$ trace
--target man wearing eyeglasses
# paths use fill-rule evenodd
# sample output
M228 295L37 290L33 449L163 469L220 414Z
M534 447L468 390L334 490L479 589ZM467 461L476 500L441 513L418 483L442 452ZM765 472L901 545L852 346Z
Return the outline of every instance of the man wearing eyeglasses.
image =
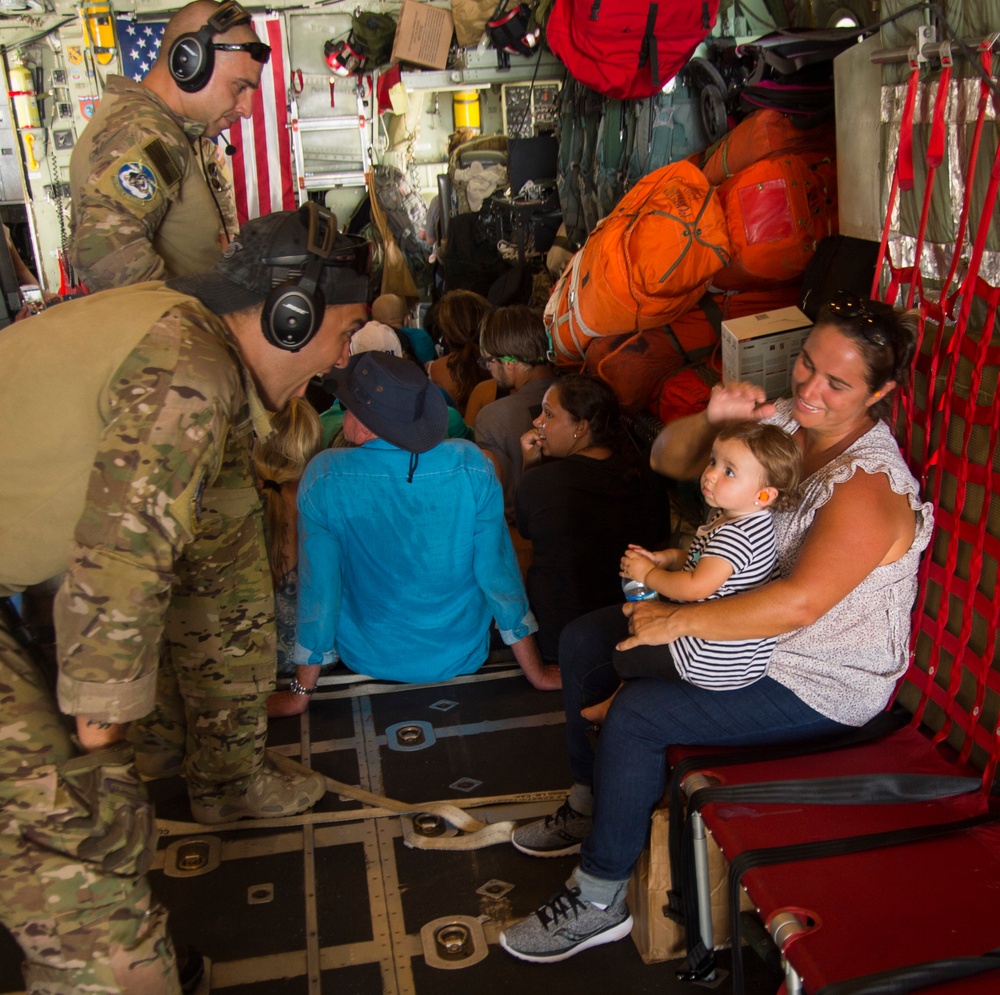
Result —
M249 13L234 1L197 0L178 11L167 24L155 63L142 83L112 74L96 111L72 152L70 174L73 213L71 259L78 277L93 292L112 287L191 274L212 267L237 227L231 184L214 141L223 130L251 114L253 98L271 51L252 30Z
M366 321L368 243L337 234L334 216L312 202L296 212L281 212L247 222L213 269L194 275L114 289L72 301L10 327L0 339L0 638L0 895L0 919L25 950L28 991L93 991L177 995L173 954L165 934L165 917L144 876L155 850L155 827L140 778L184 776L192 817L206 825L294 815L312 806L326 791L325 778L266 749L266 699L275 684L274 600L264 540L263 510L252 472L252 444L272 431L268 412L280 410L312 380L348 363L351 335ZM60 586L55 602L59 707L72 721L72 741L43 678L44 657L7 597L40 586Z

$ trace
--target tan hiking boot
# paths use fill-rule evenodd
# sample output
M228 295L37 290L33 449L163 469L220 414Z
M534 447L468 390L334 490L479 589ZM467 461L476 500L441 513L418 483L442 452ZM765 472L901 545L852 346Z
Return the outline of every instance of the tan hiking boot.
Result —
M326 792L326 781L324 776L283 755L266 750L262 769L252 780L246 793L240 797L224 799L191 799L191 808L194 819L202 824L214 825L232 822L245 818L271 818L295 815L311 808Z

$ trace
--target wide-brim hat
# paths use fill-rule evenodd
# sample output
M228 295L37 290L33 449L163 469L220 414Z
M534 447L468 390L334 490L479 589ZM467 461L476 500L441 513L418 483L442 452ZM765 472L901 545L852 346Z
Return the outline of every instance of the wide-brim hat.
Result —
M309 213L319 206L307 204L298 210L277 212L247 221L226 249L213 270L169 280L168 287L198 298L215 314L224 315L263 303L275 286L300 276L309 258ZM371 245L364 239L338 234L320 272L317 288L322 294L326 306L367 302L369 289L368 271ZM327 212L326 220L336 228L336 218Z
M395 446L413 453L424 453L435 447L446 437L448 424L447 404L442 393L414 363L383 352L367 352L352 357L346 367L334 370L323 378L323 386L338 398L343 406L355 415L362 424L377 436Z

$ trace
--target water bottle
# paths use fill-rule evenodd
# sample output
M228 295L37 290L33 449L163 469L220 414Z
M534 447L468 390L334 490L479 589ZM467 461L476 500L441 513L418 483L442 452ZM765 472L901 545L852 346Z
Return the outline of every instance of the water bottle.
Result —
M639 581L628 578L622 578L622 590L627 601L645 601L656 600L660 597L657 592Z

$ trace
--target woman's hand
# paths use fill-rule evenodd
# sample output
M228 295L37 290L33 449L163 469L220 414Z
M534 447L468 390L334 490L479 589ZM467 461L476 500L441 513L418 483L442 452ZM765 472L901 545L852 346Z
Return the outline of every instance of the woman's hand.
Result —
M541 443L542 439L537 429L533 428L521 435L520 441L522 456L522 466L525 468L532 466L540 462L542 455Z
M629 629L631 636L616 645L617 650L626 650L642 645L661 645L673 642L680 636L688 634L683 630L683 618L685 606L662 602L626 602L623 606L623 612L629 619Z
M713 387L706 412L707 421L713 426L720 426L728 422L750 420L759 420L774 414L775 405L767 401L764 390L757 385L746 382L734 382L724 385L720 384Z

